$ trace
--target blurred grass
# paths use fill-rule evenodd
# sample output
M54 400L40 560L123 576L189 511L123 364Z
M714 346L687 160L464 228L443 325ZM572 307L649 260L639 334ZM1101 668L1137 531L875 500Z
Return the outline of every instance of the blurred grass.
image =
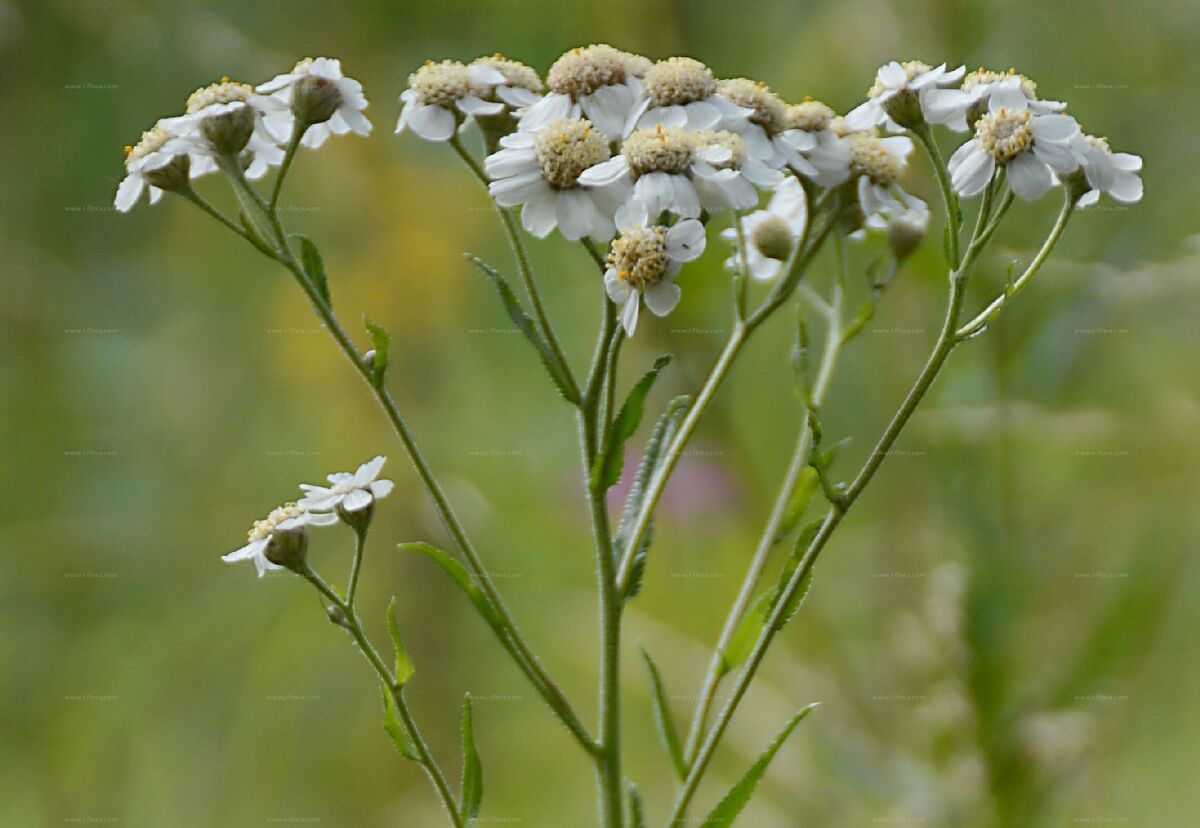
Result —
M394 332L393 386L523 626L585 714L593 715L594 603L571 420L461 251L512 267L480 191L440 148L390 136L405 75L427 57L469 58L499 50L543 69L566 47L603 40L654 56L693 53L721 74L760 77L793 101L809 93L845 110L859 99L879 62L905 56L1023 69L1117 147L1145 155L1146 201L1080 214L1037 284L987 337L964 347L822 564L806 608L776 649L717 762L703 801L716 797L799 704L824 701L780 755L745 824L839 826L891 821L937 825L1190 824L1200 803L1192 769L1199 734L1196 547L1198 290L1193 171L1198 160L1190 80L1200 69L1200 6L1181 0L1144 4L1078 2L698 2L358 4L0 0L5 185L0 190L0 360L5 576L0 582L0 823L17 826L106 821L132 825L225 826L297 821L339 825L439 824L425 781L386 744L370 677L300 584L219 564L254 519L310 481L384 451L398 487L379 516L361 599L379 636L386 599L395 592L418 669L412 701L438 754L455 767L457 701L470 689L486 776L485 817L525 825L589 824L593 789L589 768L442 577L394 550L395 541L444 539L383 421L281 274L180 203L117 215L107 208L121 173L121 147L216 76L264 80L304 55L335 54L365 86L376 131L369 141L346 137L300 159L286 195L289 225L319 239L347 323L364 311ZM780 319L748 349L682 465L626 635L653 652L683 717L792 441L799 417L786 381L790 322ZM941 310L940 256L932 243L914 261L844 363L823 422L851 442L838 470L860 461L919 366ZM644 325L626 358L627 379L665 350L678 355L654 402L692 389L718 350L727 324L716 244L684 278L684 303L668 321ZM532 246L548 302L575 362L586 359L597 310L587 262L571 244L553 241ZM654 740L644 677L633 656L625 667L628 764L656 820L664 814L673 782ZM1049 202L1015 210L976 288L1000 285L1006 255L1021 255L1053 216ZM347 562L349 538L321 534L313 558L335 576Z

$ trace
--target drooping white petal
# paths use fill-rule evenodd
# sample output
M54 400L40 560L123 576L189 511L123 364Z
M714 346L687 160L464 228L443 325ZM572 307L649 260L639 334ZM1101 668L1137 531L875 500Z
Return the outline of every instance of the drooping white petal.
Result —
M1036 200L1046 193L1057 181L1047 165L1028 152L1022 152L1006 165L1008 181L1015 195L1027 201Z
M408 112L407 125L421 137L427 140L436 142L445 141L453 136L456 124L455 117L451 111L439 106L429 106L416 104Z
M505 207L514 206L525 202L537 194L550 191L539 170L498 179L489 185L489 191L498 205Z
M1140 177L1133 173L1120 170L1115 177L1111 187L1108 192L1115 200L1125 203L1135 203L1141 200L1143 193L1143 183Z
M127 212L134 206L142 194L145 185L141 175L131 173L122 180L117 191L114 202L114 207L122 213Z
M605 186L614 183L623 178L627 178L629 174L629 167L624 155L620 154L589 168L579 176L578 181L581 185L590 187L595 186Z
M555 200L552 192L547 189L525 202L521 215L522 223L526 230L532 235L538 238L546 238L556 225Z
M703 226L697 219L686 219L678 222L667 231L666 238L668 256L672 259L683 262L694 260L702 254L705 247L706 238Z
M646 289L643 293L643 299L649 310L658 316L664 316L676 307L681 295L681 289L677 284L664 280Z
M611 268L605 271L604 282L607 294L612 301L617 304L622 304L629 299L630 295L633 291L627 283L620 279L616 271Z
M354 512L365 508L373 503L373 497L370 491L362 489L356 489L346 494L341 503L341 507L347 511Z

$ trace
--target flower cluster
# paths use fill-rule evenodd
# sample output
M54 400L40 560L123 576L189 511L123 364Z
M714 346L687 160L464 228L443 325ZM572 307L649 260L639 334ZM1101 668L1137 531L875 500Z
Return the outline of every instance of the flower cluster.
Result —
M120 212L128 212L148 190L151 203L156 203L164 191L188 193L190 181L217 170L221 163L236 165L248 179L258 179L285 162L287 145L299 134L305 147L319 148L330 135L351 132L367 136L372 126L362 112L368 105L359 82L343 75L339 60L321 57L303 59L290 71L255 87L223 77L220 81L196 90L187 100L183 114L160 119L134 146L126 147L126 175L118 187L114 205Z
M341 520L357 528L369 520L375 500L385 497L393 488L392 481L377 479L387 458L379 456L359 466L355 473L340 472L327 475L330 487L305 484L299 485L304 495L299 501L287 503L272 510L264 519L256 521L249 532L244 546L222 557L227 562L253 561L260 577L270 570L289 569L300 570L304 564L307 548L307 527L333 525Z

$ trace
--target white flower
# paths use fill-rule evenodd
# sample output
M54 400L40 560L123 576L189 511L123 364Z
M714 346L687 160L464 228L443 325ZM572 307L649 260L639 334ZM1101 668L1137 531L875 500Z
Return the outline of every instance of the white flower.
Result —
M337 516L332 514L316 514L309 512L296 503L288 503L271 511L265 519L256 521L248 534L246 545L235 551L221 557L224 562L233 563L249 560L254 562L260 578L269 570L277 570L285 568L267 559L267 551L276 533L303 533L308 525L319 526L332 525L338 521Z
M803 161L792 145L780 136L786 127L787 105L764 84L745 78L720 80L717 85L717 94L740 107L750 109L753 113L742 123L733 123L730 127L740 134L745 142L749 156L777 169L794 161L802 165Z
M506 207L524 204L521 215L524 227L536 237L544 238L556 227L571 241L587 236L600 242L611 239L614 232L612 213L625 196L628 187L610 186L583 187L579 179L584 171L609 158L608 140L590 121L576 118L554 121L535 132L519 131L500 138L501 150L485 158L485 169L491 181L489 191L499 206Z
M114 202L115 208L121 212L128 212L140 199L143 193L148 190L150 203L155 205L161 198L164 190L154 182L170 187L187 181L189 164L189 145L176 137L160 120L152 129L144 132L136 146L126 147L126 175L119 185Z
M656 63L646 72L643 82L645 96L632 113L626 131L636 128L652 128L659 125L683 128L688 130L717 129L736 130L745 124L754 110L736 104L717 92L717 83L711 70L701 62L687 57L673 57Z
M681 291L674 281L683 263L697 258L703 251L706 241L703 226L696 219L684 219L669 227L650 224L646 211L635 208L621 211L617 216L621 233L611 244L604 280L608 296L619 307L620 321L628 336L633 336L642 300L655 315L664 316L678 304Z
M339 60L322 57L305 59L298 62L290 73L281 74L257 87L255 91L271 95L287 106L286 110L266 115L267 126L280 138L291 133L295 116L293 111L296 103L295 93L299 84L325 83L334 95L329 102L337 104L328 119L308 126L302 141L303 146L315 149L320 147L331 134L341 135L351 131L364 137L370 134L373 125L361 112L369 105L363 94L361 83L343 75Z
M491 89L506 82L503 74L495 68L477 61L469 66L452 60L438 62L428 61L408 77L409 88L399 96L404 103L395 132L400 133L408 128L427 141L441 142L450 140L459 124L465 126L472 117L494 115L504 111L505 105L498 101L485 101L482 96L487 95Z
M1079 132L1078 124L1070 116L1059 114L1036 114L1027 106L1028 100L1020 90L1012 87L994 89L989 100L989 111L977 121L973 138L961 146L949 159L948 166L954 188L962 197L978 194L989 183L998 165L1006 169L1008 183L1015 195L1025 200L1035 200L1059 183L1055 175L1069 173L1078 168L1079 163L1070 146L1071 138Z
M936 67L914 60L902 62L892 61L880 67L866 101L846 114L846 123L851 130L862 131L882 125L895 132L916 126L923 120L933 123L943 123L948 116L947 100L956 100L964 96L961 90L948 90L943 87L958 83L965 73L965 66L947 72L945 62Z
M287 105L276 98L257 94L251 86L223 78L220 82L198 89L188 97L185 115L164 119L160 123L189 144L193 157L194 177L215 170L215 158L249 151L252 156L245 175L252 179L263 177L270 167L281 163L285 153L278 145L282 138L272 132L265 119L286 110Z
M907 167L908 158L913 149L913 142L906 136L879 137L874 131L866 132L852 132L845 136L844 141L849 153L848 171L850 176L857 179L857 192L861 211L866 216L878 213L889 214L904 207L904 192L896 183Z
M712 213L727 209L747 209L758 203L756 185L770 188L782 181L782 174L749 157L740 136L732 132L708 130L691 132L679 127L658 127L634 130L624 141L619 154L585 171L578 179L582 185L592 187L633 187L630 198L638 201L654 221L665 211L684 218L698 218L702 207Z
M995 72L981 68L965 75L962 85L962 94L958 96L946 95L940 96L936 104L940 121L956 131L963 132L973 128L980 117L987 112L991 96L998 90L1019 91L1027 101L1026 107L1035 114L1053 114L1066 109L1066 104L1060 101L1040 100L1036 97L1037 83L1011 69L1006 72Z
M799 173L824 186L835 186L848 178L849 151L841 139L846 132L844 120L824 103L807 97L803 102L788 106L785 113L783 128L779 138L795 152L788 155L789 164Z
M1113 153L1106 139L1076 132L1071 139L1070 146L1075 153L1090 189L1079 198L1077 205L1081 207L1092 206L1098 202L1101 193L1106 193L1115 200L1124 203L1135 203L1141 200L1143 193L1142 181L1138 174L1143 166L1141 156L1124 153Z
M491 56L477 58L468 66L481 66L499 73L501 80L492 79L482 84L483 93L481 97L486 101L500 101L512 110L521 111L541 100L544 84L535 69L519 61L511 60L498 53Z
M520 129L530 131L538 130L555 121L584 117L591 122L610 140L618 140L625 134L626 124L642 96L642 84L638 76L645 71L644 60L604 44L574 48L558 58L547 72L546 82L550 91L521 115Z
M393 488L392 481L376 479L387 459L383 456L377 456L370 461L360 465L355 473L339 472L328 475L327 480L333 485L329 487L306 484L299 485L306 495L296 504L301 508L318 513L331 512L339 508L349 512L356 512L371 506L374 500L387 496Z
M747 250L747 262L750 275L759 280L768 280L778 276L784 263L790 256L804 233L808 218L807 197L798 179L789 175L776 189L766 209L753 212L741 219ZM723 238L735 245L734 255L726 261L726 266L733 271L740 270L741 255L737 227L729 227L720 232Z

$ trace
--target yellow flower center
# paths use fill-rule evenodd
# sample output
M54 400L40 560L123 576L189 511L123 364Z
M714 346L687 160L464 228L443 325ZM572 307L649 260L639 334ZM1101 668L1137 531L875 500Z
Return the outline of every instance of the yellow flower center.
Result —
M551 66L547 74L547 84L552 91L569 95L574 98L589 95L604 86L622 84L631 73L630 55L605 44L575 48L563 54Z
M782 100L764 84L745 78L718 81L717 92L735 104L754 110L750 118L751 122L763 127L772 136L783 129L786 116L786 106Z
M648 228L635 228L625 232L612 242L608 258L608 265L616 272L618 279L638 291L642 291L662 281L666 273L669 262L666 238L668 228L656 226Z
M250 85L230 81L226 76L222 81L198 89L188 97L186 109L187 114L194 114L211 105L248 101L254 90Z
M877 135L869 132L855 132L849 134L846 138L850 151L850 171L853 176L866 176L875 184L887 186L895 182L899 177L903 169L902 160L885 149Z
M702 63L689 57L673 57L655 64L645 75L645 90L654 106L682 105L705 99L715 91L716 82L710 69Z
M409 76L408 80L409 88L416 92L421 103L427 106L451 107L456 101L476 92L471 83L467 67L459 61L444 60L439 62L428 61Z
M579 175L585 170L609 158L610 154L607 139L587 119L565 119L552 122L536 133L534 140L534 151L543 176L550 186L556 189L570 189L576 186Z
M672 173L683 173L690 163L695 143L695 135L677 127L665 127L660 125L650 129L639 129L632 132L625 140L621 149L635 178L646 173L657 171Z
M1028 109L1012 110L1002 107L982 116L976 126L976 135L983 148L992 155L997 163L1005 164L1030 147L1033 137L1031 126L1032 114Z

